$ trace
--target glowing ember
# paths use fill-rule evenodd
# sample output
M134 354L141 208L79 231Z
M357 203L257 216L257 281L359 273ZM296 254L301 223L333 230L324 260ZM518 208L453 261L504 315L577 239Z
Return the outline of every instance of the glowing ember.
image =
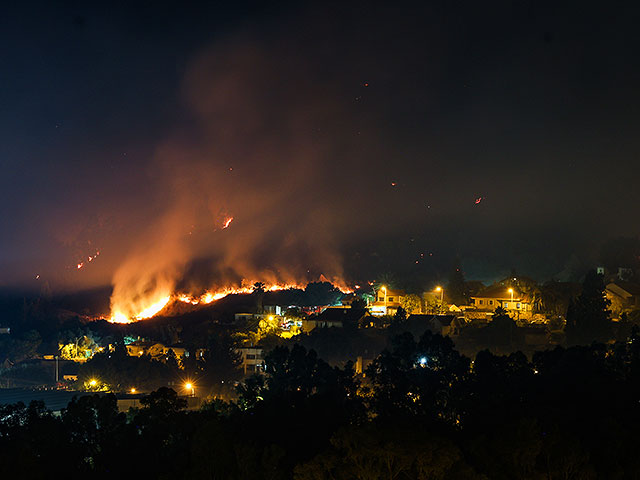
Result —
M222 228L224 229L228 228L232 221L233 221L233 217L227 217L224 222Z
M80 262L76 265L76 269L79 270L83 268L86 264L86 263L91 262L97 258L100 254L100 252L98 249L95 254L91 256L88 256L86 262Z

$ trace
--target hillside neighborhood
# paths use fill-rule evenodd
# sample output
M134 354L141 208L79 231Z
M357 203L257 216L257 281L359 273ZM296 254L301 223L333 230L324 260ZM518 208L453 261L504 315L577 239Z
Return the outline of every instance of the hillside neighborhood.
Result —
M60 329L48 334L15 322L0 329L1 353L0 384L5 387L51 385L69 389L113 389L142 391L173 382L172 377L208 378L213 375L228 386L244 377L264 371L264 358L276 346L297 343L317 351L329 362L338 366L352 361L360 373L385 348L396 331L409 331L417 338L426 331L451 338L459 351L470 356L485 348L502 355L519 350L530 356L536 351L571 344L571 329L567 327L567 317L585 289L582 284L551 281L540 284L525 276L513 274L490 285L465 280L460 269L455 269L448 282L420 291L403 290L393 285L373 282L366 288L357 288L351 293L343 293L327 282L310 283L304 290L264 292L258 284L252 294L231 295L205 308L193 306L190 310L168 310L152 319L123 326L113 325L103 320L87 321L78 316L54 319ZM625 337L640 320L640 285L634 281L634 271L622 268L615 272L593 271L593 277L603 285L599 296L605 305L610 324L605 341ZM121 355L154 366L155 374L144 378L126 379L126 368L114 372L113 355ZM232 390L208 384L207 392L230 395ZM101 378L101 384L90 384L96 377ZM48 308L53 318L59 314Z

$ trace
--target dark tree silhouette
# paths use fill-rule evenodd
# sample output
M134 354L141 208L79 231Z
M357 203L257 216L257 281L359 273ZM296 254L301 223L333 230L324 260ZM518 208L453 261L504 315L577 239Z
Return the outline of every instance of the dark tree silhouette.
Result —
M459 261L457 261L455 267L451 272L446 287L445 293L450 303L457 305L466 305L468 302L468 295L464 275Z
M588 344L594 341L606 341L610 339L611 333L610 311L608 309L610 302L604 295L605 288L602 276L591 270L587 274L584 280L581 294L576 300L570 303L567 313L566 332L567 345Z

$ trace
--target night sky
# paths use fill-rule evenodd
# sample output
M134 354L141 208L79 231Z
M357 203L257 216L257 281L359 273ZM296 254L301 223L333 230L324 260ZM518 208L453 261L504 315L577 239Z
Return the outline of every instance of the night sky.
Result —
M639 11L632 3L534 1L529 2L447 1L414 4L401 2L275 3L188 4L132 6L128 3L92 6L79 2L14 2L0 13L0 284L82 288L131 280L133 274L179 278L201 261L213 279L270 273L284 279L322 273L356 279L390 271L444 276L458 256L468 278L495 279L512 268L542 280L563 273L571 263L590 262L601 241L618 236L637 236L639 205L640 42L637 30Z

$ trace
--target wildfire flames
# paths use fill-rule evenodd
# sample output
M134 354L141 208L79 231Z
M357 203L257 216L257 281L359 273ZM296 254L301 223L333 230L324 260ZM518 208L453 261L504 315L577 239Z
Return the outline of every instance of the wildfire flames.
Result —
M165 296L157 301L153 302L147 307L131 318L119 311L113 312L109 321L113 323L130 323L137 321L151 318L158 314L168 305L172 302L177 302L194 305L206 305L214 302L232 294L248 294L253 292L255 287L248 282L238 287L227 287L215 290L210 290L201 295L197 296L184 293L179 293ZM306 285L300 284L264 284L264 290L270 292L296 288L299 289L304 289ZM346 287L337 287L344 293L351 293L352 291Z

